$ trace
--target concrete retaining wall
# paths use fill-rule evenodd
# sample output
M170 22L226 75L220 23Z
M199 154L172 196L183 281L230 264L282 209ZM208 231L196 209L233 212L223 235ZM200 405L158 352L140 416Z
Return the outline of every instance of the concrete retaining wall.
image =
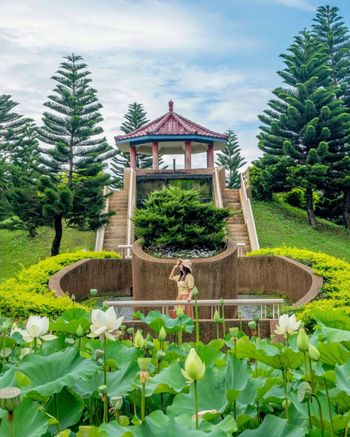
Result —
M238 285L238 289L240 293L261 290L269 292L275 292L287 296L294 304L294 306L299 306L308 302L317 296L323 283L322 277L314 275L311 268L289 258L281 256L255 256L253 257L243 257L238 259L238 268L239 272Z
M118 296L132 296L132 283L131 260L127 259L85 259L77 262L71 265L66 267L52 276L49 282L49 288L57 293L57 297L64 293L75 294L77 300L79 301L89 296L89 292L91 288L96 288L100 294Z

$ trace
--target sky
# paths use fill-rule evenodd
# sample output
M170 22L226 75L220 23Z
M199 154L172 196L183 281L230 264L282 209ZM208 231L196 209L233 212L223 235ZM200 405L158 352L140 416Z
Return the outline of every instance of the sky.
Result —
M248 163L260 156L256 138L259 128L258 115L264 110L274 88L282 84L277 72L284 67L279 55L286 51L299 31L310 26L317 6L327 4L338 7L346 23L350 28L350 0L113 0L0 0L0 43L1 63L0 74L1 94L10 94L19 104L16 111L33 118L39 125L46 100L55 85L51 77L58 68L63 56L73 53L83 56L91 72L92 83L103 106L101 111L104 118L102 125L109 143L114 146L114 136L120 133L120 125L129 103L136 101L143 104L150 120L167 112L169 99L174 100L174 111L212 130L223 132L230 128L237 133L244 157ZM193 166L200 167L205 166L205 156L193 156ZM180 168L183 162L177 155L177 163Z

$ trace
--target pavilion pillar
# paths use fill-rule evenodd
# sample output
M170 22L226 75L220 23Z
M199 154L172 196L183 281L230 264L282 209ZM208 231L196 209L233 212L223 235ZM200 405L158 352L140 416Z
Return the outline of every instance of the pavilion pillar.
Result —
M158 142L153 142L152 145L152 153L153 165L153 169L159 169L159 147Z
M185 169L191 169L191 158L192 150L191 141L185 141Z
M214 167L214 147L213 143L209 143L211 144L208 144L207 155L207 167L209 168Z
M135 168L137 167L137 163L136 148L135 146L131 145L130 148L130 168Z

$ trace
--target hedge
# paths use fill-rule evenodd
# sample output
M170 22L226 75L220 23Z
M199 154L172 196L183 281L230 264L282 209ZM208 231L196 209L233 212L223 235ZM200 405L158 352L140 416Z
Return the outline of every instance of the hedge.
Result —
M76 252L64 253L44 260L20 271L16 277L8 279L0 285L0 316L16 318L27 318L30 314L35 314L51 316L56 316L60 314L68 308L72 306L72 301L68 296L64 296L57 298L48 288L48 283L51 276L66 266L74 263L80 260L90 258L119 258L118 254L114 252L107 252L77 251Z
M322 253L290 247L279 247L275 248L266 248L251 252L248 256L263 255L277 255L286 256L309 266L310 266L315 274L323 277L324 282L319 296L311 302L296 309L299 318L303 319L305 323L309 324L314 319L313 312L316 309L325 311L329 311L338 308L350 315L350 263L335 257Z

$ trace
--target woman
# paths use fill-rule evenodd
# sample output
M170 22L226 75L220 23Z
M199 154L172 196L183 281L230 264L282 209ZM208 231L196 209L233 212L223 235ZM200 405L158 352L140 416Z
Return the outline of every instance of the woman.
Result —
M178 259L170 274L169 279L177 282L178 292L176 300L185 300L190 303L192 299L193 290L194 286L194 278L192 274L192 265L190 260L184 260ZM189 317L193 318L193 305L183 305L182 307L184 311ZM180 273L176 275L175 272L178 267ZM175 310L173 314L171 311L171 316L175 316Z

